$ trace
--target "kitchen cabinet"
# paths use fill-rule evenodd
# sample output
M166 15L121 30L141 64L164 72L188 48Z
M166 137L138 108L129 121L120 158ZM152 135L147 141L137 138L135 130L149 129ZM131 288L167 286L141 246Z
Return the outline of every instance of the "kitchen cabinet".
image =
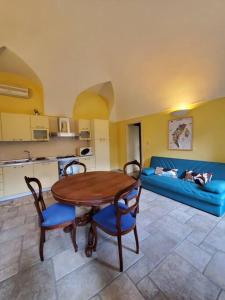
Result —
M30 121L30 117L29 115L17 114L5 113L1 113L1 117L2 135L2 141L30 141L31 139Z
M92 135L91 130L91 122L90 120L80 119L79 119L77 123L78 125L77 127L80 138L80 140L87 140L91 139Z
M105 139L97 139L99 140L94 140L94 149L96 164L96 171L109 171L110 169L110 164L109 145L109 141Z
M96 171L109 171L110 169L110 162L109 141L109 124L108 120L100 120L96 119L92 121L93 142L95 158Z
M79 158L79 162L84 163L86 165L87 169L87 171L95 171L95 157L93 156L84 156L86 157L81 157ZM83 169L83 168L81 167L80 169L82 173Z
M28 192L28 189L25 182L24 177L24 176L33 177L33 165L31 164L22 164L24 165L9 166L2 168L3 176L3 180L4 196L11 196L22 193Z
M93 139L109 139L109 121L107 120L94 119L93 121L92 119L92 125Z
M40 163L34 163L33 167L33 171L34 177L39 178L41 182L42 186L42 188L49 188L59 179L58 176L58 162L42 162Z
M31 114L30 119L31 128L48 129L49 129L49 121L47 116L32 115Z

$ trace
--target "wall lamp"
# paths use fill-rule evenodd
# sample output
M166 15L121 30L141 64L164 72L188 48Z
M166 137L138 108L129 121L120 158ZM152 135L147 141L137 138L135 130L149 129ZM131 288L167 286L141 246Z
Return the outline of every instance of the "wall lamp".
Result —
M190 110L191 109L180 109L182 110L177 110L170 113L171 115L175 117L182 116L186 115Z

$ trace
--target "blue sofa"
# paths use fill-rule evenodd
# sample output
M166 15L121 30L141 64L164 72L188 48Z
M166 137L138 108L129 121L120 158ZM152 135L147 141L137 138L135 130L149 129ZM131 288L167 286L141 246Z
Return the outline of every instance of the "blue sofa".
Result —
M200 186L192 182L183 180L184 175L186 170L192 170L201 173L208 172L213 174L213 180L225 180L225 163L220 163L192 160L171 158L152 156L150 164L151 168L161 167L166 168L173 168L178 169L178 178L174 178L156 175L154 174L146 175L142 174L141 177L142 186L146 189L167 197L199 209L217 216L222 216L225 211L225 192L218 194L206 191Z

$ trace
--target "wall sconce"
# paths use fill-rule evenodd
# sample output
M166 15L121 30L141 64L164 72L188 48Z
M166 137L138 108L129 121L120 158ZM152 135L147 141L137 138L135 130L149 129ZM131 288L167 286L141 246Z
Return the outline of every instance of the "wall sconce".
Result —
M190 110L191 109L180 109L182 110L177 110L170 113L171 115L175 117L182 116L186 115Z

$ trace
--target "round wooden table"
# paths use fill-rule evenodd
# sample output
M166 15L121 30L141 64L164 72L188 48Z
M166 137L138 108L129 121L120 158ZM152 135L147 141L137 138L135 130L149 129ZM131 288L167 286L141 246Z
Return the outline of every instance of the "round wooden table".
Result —
M78 226L82 226L90 222L94 213L99 210L99 208L101 205L113 202L116 193L121 190L131 185L135 182L135 179L129 176L122 173L109 171L97 171L93 172L82 173L70 176L65 177L57 182L53 185L51 190L54 198L58 201L64 203L79 206L91 207L90 211L82 216L76 218L76 222ZM89 231L88 244L86 250L86 255L90 256L92 252L92 233L93 232Z

